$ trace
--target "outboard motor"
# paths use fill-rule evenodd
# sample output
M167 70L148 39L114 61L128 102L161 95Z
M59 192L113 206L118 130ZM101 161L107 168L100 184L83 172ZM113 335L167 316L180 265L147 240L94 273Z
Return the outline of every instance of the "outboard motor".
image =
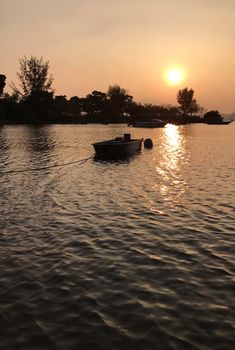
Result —
M126 142L130 142L131 138L131 134L130 133L126 133L125 135L124 133L124 141Z

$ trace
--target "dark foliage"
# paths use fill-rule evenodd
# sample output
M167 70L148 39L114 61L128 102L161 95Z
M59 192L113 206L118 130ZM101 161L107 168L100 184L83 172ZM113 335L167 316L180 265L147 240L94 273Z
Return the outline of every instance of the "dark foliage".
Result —
M23 98L42 92L52 92L52 85L53 79L51 75L49 77L49 61L43 62L43 57L39 58L32 56L28 59L25 55L23 58L19 60L20 67L18 73L17 71L17 76L19 80L20 84L20 88L17 88L13 82L11 85L13 91L19 94Z
M189 115L191 115L198 112L200 108L200 107L197 102L196 99L193 98L194 92L194 90L192 89L188 89L187 87L178 91L177 97L177 101L179 104L180 105L179 108L184 116L186 117Z
M0 74L0 95L3 94L3 90L6 84L5 82L6 78L6 76L2 74Z
M110 103L111 114L112 113L122 117L124 113L125 113L128 106L132 101L133 97L129 95L127 90L124 89L117 85L112 85L114 86L109 86L109 88L107 92L107 96Z
M218 122L218 123L223 121L223 118L220 113L216 110L211 110L204 114L203 119L204 122L207 123L214 122Z

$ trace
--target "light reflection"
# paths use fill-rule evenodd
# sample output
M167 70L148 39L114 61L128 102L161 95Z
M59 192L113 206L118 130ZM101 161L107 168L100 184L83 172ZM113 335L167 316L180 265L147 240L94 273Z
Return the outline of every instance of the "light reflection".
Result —
M159 152L161 152L159 161L156 166L156 170L160 178L160 182L158 186L160 193L164 200L169 202L175 205L179 198L184 194L187 189L187 182L185 181L185 177L183 173L183 168L187 161L185 145L185 136L182 132L182 128L171 124L168 124L164 129L162 140L162 145Z
M164 129L165 134L169 145L172 147L176 148L180 146L180 140L179 127L175 125L171 124L167 124L165 128Z

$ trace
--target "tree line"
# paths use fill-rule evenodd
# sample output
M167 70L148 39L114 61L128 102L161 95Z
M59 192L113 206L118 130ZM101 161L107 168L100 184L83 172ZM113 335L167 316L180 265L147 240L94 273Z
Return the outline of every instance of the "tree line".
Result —
M178 106L166 105L143 104L135 102L127 90L117 85L111 85L106 92L98 91L94 90L84 98L74 96L68 99L65 95L56 95L52 85L53 83L53 78L49 71L49 62L34 56L27 58L25 56L19 60L19 70L17 74L19 82L18 86L14 83L9 84L12 90L11 94L2 92L5 86L6 76L0 74L0 119L1 123L87 123L131 123L138 120L148 120L152 118L160 118L168 122L180 124L190 122L200 122L201 120L197 114L202 109L194 97L194 90L186 88L178 91L177 98Z

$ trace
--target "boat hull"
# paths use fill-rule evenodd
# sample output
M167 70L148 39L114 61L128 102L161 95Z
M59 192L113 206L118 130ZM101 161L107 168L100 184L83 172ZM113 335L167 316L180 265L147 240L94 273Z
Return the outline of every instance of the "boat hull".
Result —
M163 121L159 120L154 121L154 120L152 121L135 122L131 125L134 127L143 128L159 128L164 127L167 123Z
M208 122L205 124L210 125L227 125L231 123L231 121L224 121L222 122Z
M142 146L142 139L134 139L127 142L123 141L119 141L111 140L100 142L94 143L93 145L95 152L96 157L103 158L110 158L114 159L119 158L126 158L131 156L135 153L140 151Z

